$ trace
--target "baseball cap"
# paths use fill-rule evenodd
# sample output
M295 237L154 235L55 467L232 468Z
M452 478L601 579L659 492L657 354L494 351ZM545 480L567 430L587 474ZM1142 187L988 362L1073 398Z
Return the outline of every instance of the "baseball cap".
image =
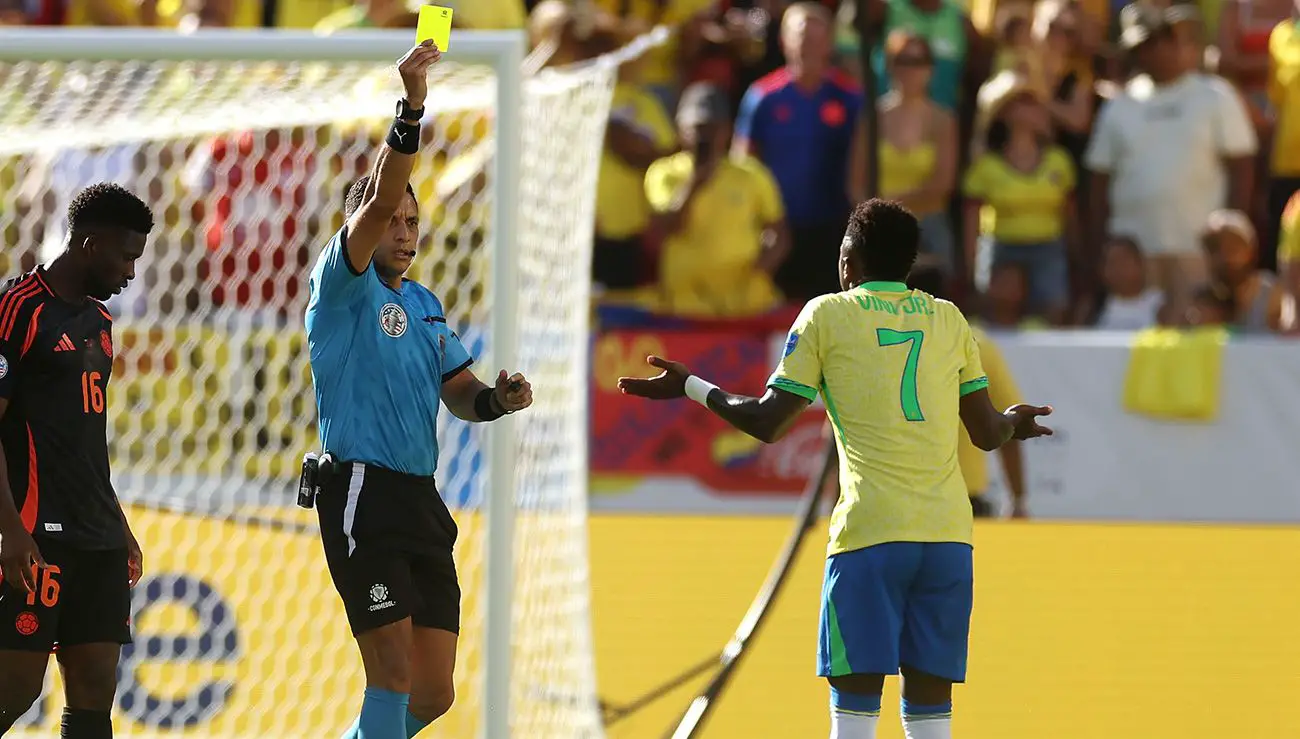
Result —
M1199 20L1200 16L1195 6L1180 3L1176 3L1162 9L1142 0L1139 0L1124 7L1121 11L1119 19L1120 32L1119 37L1119 45L1126 50L1132 50L1154 37L1166 31L1179 23Z
M704 82L690 84L683 92L678 105L677 120L680 125L692 126L718 122L726 122L730 116L730 104L725 93L715 84Z

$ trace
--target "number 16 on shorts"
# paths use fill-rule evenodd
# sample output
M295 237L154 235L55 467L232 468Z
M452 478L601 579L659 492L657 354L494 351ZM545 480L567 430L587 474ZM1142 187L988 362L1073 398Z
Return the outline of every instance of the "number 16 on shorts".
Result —
M43 612L57 607L60 593L60 584L57 577L62 572L56 564L43 567L36 567L34 572L36 585L34 591L26 593L25 604L26 608L20 610L14 622L14 628L18 635L24 637L34 636L41 628L43 620L48 620L48 615Z

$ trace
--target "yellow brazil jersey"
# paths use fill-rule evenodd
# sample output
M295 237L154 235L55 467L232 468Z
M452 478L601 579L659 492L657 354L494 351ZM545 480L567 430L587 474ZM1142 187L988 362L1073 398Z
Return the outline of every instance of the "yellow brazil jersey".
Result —
M1281 219L1281 229L1278 246L1277 261L1279 265L1293 265L1300 264L1300 192L1290 198L1283 212Z
M1300 176L1300 21L1294 19L1281 22L1271 33L1269 42L1270 64L1269 95L1276 111L1276 124L1271 163L1272 174L1290 177Z
M1051 241L1061 237L1065 227L1065 205L1076 184L1076 171L1068 153L1060 147L1050 147L1033 173L1016 170L999 154L991 152L980 155L965 174L962 193L969 199L984 202L987 222L986 228L999 241L1012 244L1030 244Z
M662 25L678 28L698 14L711 8L714 0L595 0L598 8L618 18L629 19L646 31L655 26ZM645 85L677 85L679 75L676 64L678 48L677 37L675 33L665 44L647 51L638 70L639 81Z
M626 163L607 148L602 153L597 190L596 207L596 234L609 239L625 239L641 234L648 224L650 212L644 191L644 173ZM624 120L643 130L660 150L671 150L676 140L675 128L667 113L657 98L639 86L619 83L616 87L613 96L611 118Z
M988 390L991 401L996 408L1003 410L1021 402L1019 390L1005 360L996 346L979 328L972 326L972 331L978 343L980 360L988 380ZM960 440L958 450L959 465L968 490L973 495L985 492L989 484L987 453L975 447L963 425L959 424Z
M973 333L961 312L951 303L893 282L871 282L849 291L815 298L806 305L791 329L781 361L768 385L812 400L820 391L834 428L839 454L840 496L831 517L828 556L888 542L972 542L972 511L958 462L959 397L988 386Z
M755 266L762 250L762 231L784 219L784 210L775 177L755 158L723 159L716 171L693 198L682 229L665 241L660 266L660 308L678 315L703 316L740 316L758 314L778 306L781 298L770 277ZM654 212L670 211L689 184L695 167L692 154L683 152L655 161L645 175L645 195Z
M937 148L934 143L927 141L905 149L899 149L889 142L881 139L878 150L879 193L882 198L895 199L904 194L918 190L926 184L934 175L937 164ZM946 200L920 204L914 211L918 217L941 211L946 205Z

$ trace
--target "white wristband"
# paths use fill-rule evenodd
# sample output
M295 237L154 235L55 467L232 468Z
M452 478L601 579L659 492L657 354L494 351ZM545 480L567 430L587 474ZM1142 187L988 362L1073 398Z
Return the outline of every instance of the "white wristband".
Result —
M687 397L703 406L708 407L707 399L710 392L718 388L714 385L696 376L692 375L685 380L685 393Z

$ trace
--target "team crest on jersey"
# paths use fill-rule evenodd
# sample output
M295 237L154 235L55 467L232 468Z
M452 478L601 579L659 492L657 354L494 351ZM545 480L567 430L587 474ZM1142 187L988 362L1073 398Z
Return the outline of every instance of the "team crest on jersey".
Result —
M9 363L7 359L2 355L0 355L0 379L4 378L8 374L9 368Z
M38 617L33 613L29 611L25 611L18 615L15 622L15 628L18 633L23 636L30 636L36 633L40 626Z
M390 337L399 338L406 332L408 325L408 318L403 308L395 303L387 303L382 306L379 313L380 328Z
M113 359L113 348L111 334L106 330L100 332L100 347L109 359Z

